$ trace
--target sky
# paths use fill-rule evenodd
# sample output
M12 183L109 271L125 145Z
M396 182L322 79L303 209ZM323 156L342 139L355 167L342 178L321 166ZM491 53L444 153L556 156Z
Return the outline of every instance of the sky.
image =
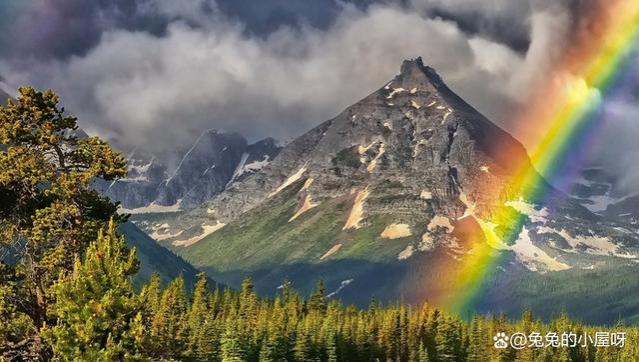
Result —
M568 44L592 29L587 15L605 5L605 0L226 0L4 0L0 7L0 87L13 88L25 84L57 90L67 110L78 116L83 129L106 138L126 149L138 146L159 154L192 141L203 130L212 128L240 132L252 141L269 136L285 140L294 137L330 118L392 79L405 59L420 56L440 73L447 84L494 122L510 131L527 146L541 133L533 121L525 125L514 125L516 112L523 107L540 82L554 81L553 66ZM592 152L593 162L600 163L619 176L627 189L639 188L639 171L630 169L639 153L637 118L639 114L637 68L623 96L611 101L604 107L609 125L601 134L602 146Z

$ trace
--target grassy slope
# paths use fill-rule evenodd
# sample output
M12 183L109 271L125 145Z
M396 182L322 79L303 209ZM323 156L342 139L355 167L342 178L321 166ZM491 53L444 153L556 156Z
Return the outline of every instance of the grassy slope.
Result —
M253 278L260 293L272 294L285 279L292 281L295 288L303 292L309 292L319 278L326 279L329 291L335 290L343 280L354 279L353 283L340 292L340 298L365 306L371 295L382 301L403 298L404 292L410 301L415 293L411 288L422 288L432 270L432 259L441 260L445 255L420 254L400 263L396 259L398 253L418 236L394 240L380 239L379 234L392 221L389 216L376 215L367 217L359 230L342 231L351 204L351 200L332 200L308 211L292 222L287 222L297 209L296 193L302 185L298 184L283 191L265 204L245 214L243 218L226 226L193 246L173 248L176 252L215 279L231 285L238 285L246 275ZM629 321L639 320L639 281L636 277L639 267L622 259L594 258L605 262L593 270L574 269L564 272L540 274L521 269L512 274L497 273L495 279L485 280L487 292L476 305L477 310L483 312L502 312L517 318L524 307L530 307L542 318L552 317L565 307L571 315L592 323L611 323L622 317ZM344 244L337 253L321 262L320 257L336 243Z
M342 231L345 221L353 200L333 200L325 202L303 214L290 223L289 218L296 213L297 206L296 195L301 183L283 191L268 202L244 215L241 220L237 220L190 247L174 247L174 251L201 269L207 271L214 279L236 286L245 275L253 275L259 291L261 282L263 290L271 291L285 279L298 280L300 289L307 290L320 278L326 279L329 289L338 285L343 280L355 278L374 269L374 265L392 263L407 244L406 240L385 240L378 237L389 222L384 216L369 217L365 222L365 226L357 230ZM341 249L334 255L324 260L319 259L335 244L342 244ZM330 265L339 265L339 270L331 269Z
M183 274L187 286L191 287L199 271L181 258L158 244L145 233L131 223L122 224L121 229L129 246L136 248L138 257L140 261L140 269L135 278L135 285L140 286L148 281L153 273L157 272L165 283Z
M492 280L486 281L492 295L485 295L478 306L478 311L503 312L514 317L519 316L524 307L529 307L538 315L547 318L557 314L561 309L567 310L570 315L589 323L598 324L612 324L621 319L633 323L639 322L639 277L639 265L619 259L600 264L594 270L572 269L567 271L542 274L528 272L509 275L502 273Z

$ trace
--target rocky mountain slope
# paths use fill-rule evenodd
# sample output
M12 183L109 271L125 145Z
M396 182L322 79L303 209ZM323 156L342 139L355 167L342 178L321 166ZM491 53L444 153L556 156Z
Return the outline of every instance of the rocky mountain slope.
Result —
M614 224L593 213L572 198L541 182L537 191L546 195L544 206L519 198L512 181L519 167L530 165L525 149L518 141L492 123L450 90L436 72L417 59L404 62L397 77L367 97L288 144L275 159L258 172L232 184L224 191L192 210L168 215L147 216L136 221L155 238L216 279L232 285L238 284L245 275L252 275L260 292L273 293L286 278L302 290L310 288L319 277L325 279L335 295L352 302L367 303L371 298L417 302L452 293L459 285L441 285L440 281L453 273L462 273L479 246L488 244L493 253L507 260L501 267L508 279L498 275L484 282L495 284L484 297L487 302L500 296L499 283L511 283L518 278L530 278L593 269L604 263L623 264L636 260L638 256L636 234L622 223ZM486 303L490 310L518 306L513 300L507 305ZM520 223L507 222L516 218Z
M617 178L606 172L606 170L600 167L592 166L582 170L579 177L571 187L570 194L581 204L593 212L603 216L609 220L615 220L619 222L631 225L633 229L639 231L639 194L620 190Z
M168 212L192 208L224 190L229 184L258 170L272 159L280 150L273 139L268 138L250 145L240 134L220 132L216 130L208 130L200 135L191 147L178 156L179 161L175 167L170 167L169 163L142 149L134 149L127 157L129 161L129 176L125 179L98 186L105 194L115 200L120 201L124 212L136 213L159 212Z

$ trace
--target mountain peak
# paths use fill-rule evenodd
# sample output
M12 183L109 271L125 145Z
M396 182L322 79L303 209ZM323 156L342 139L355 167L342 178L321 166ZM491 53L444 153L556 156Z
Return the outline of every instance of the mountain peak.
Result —
M413 59L404 60L401 66L400 72L394 80L393 83L395 87L400 86L405 87L410 89L415 88L430 88L429 85L438 88L444 85L442 79L433 67L425 66L421 57L418 57Z

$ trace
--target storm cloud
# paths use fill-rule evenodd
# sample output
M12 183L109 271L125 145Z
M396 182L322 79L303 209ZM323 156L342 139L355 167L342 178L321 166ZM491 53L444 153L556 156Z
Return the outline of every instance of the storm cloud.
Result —
M302 21L296 26L281 24L274 31L257 36L241 21L220 11L217 4L204 1L181 3L159 0L138 3L135 9L122 9L116 1L98 8L105 27L99 29L99 41L87 49L67 49L67 53L40 60L36 52L28 67L15 65L15 61L5 61L0 70L13 84L28 83L56 89L62 96L67 107L80 117L88 131L103 135L125 145L138 144L154 148L191 138L203 129L216 128L241 132L252 139L270 135L282 138L292 137L328 118L382 85L396 73L403 59L421 56L439 71L451 85L490 116L502 119L513 106L507 85L525 58L523 54L478 32L469 34L455 21L437 16L431 17L425 9L402 4L388 3L365 6L342 3L334 8L335 14L322 29ZM147 29L149 18L166 20L165 28ZM79 13L92 13L88 8Z
M195 0L177 2L169 0L96 0L29 0L0 6L2 21L0 72L10 85L32 84L40 88L53 88L61 95L67 109L80 117L82 128L108 138L123 148L141 146L157 153L189 142L205 129L213 128L240 132L251 139L273 136L282 139L293 137L329 118L381 86L398 72L402 60L419 56L436 69L453 89L493 120L524 141L539 129L534 123L514 126L512 115L526 103L535 84L546 77L569 43L588 36L593 24L582 23L598 1L512 0L477 1L465 0L346 1L314 0L302 2L267 0L258 2ZM604 137L611 137L629 121L612 121ZM615 104L617 111L627 103Z

